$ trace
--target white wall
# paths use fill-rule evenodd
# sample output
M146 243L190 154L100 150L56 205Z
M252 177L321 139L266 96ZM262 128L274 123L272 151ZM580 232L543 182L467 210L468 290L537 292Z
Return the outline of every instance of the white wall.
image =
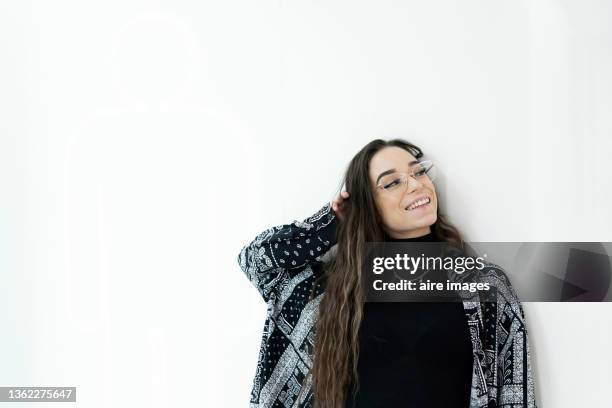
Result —
M438 188L451 219L474 241L611 241L612 104L611 3L603 1L359 1L282 2L92 1L0 1L0 261L1 385L75 385L80 407L247 406L266 308L235 262L239 249L265 227L305 218L331 199L348 160L371 138L404 137L420 145L438 164L443 176ZM612 372L612 304L525 304L537 372L537 391L541 408L606 407Z

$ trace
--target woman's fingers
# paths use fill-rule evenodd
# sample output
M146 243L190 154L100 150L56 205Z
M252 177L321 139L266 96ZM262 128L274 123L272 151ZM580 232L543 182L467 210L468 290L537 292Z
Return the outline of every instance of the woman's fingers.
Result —
M349 193L346 191L342 191L335 199L336 202L341 203L346 199L349 197Z
M341 205L343 201L349 197L349 193L345 191L343 191L339 196L335 197L332 201L332 205L334 205L335 204L337 206Z
M342 191L339 195L332 200L331 204L334 211L335 212L340 216L342 211L342 205L345 200L349 198L350 194L346 191Z

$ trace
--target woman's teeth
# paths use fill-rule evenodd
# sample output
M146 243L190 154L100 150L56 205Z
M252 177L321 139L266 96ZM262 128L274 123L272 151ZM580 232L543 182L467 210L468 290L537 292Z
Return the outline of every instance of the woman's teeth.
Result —
M410 211L428 204L430 203L430 199L428 198L424 198L426 199L422 199L414 203L408 207L406 209Z

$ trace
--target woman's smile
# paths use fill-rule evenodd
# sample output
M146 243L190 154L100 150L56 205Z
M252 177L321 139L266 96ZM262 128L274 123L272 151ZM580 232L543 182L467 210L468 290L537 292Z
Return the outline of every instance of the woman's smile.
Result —
M426 202L413 208L409 208L406 210L414 214L414 213L418 213L417 214L427 210L431 207L431 203L430 202Z
M429 206L431 202L431 198L427 196L411 201L411 203L405 207L406 210L410 211L421 210L419 209L429 208Z

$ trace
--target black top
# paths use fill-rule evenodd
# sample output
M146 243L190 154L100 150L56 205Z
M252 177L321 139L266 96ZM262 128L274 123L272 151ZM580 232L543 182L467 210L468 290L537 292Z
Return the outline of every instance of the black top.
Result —
M365 302L363 308L363 318L360 331L360 353L358 363L358 371L360 386L354 399L351 383L347 391L346 408L404 407L435 408L469 407L473 361L471 341L462 302L458 301L442 302ZM420 241L437 241L436 233L432 232L422 237L406 239L396 239L386 236L387 241L401 242Z

